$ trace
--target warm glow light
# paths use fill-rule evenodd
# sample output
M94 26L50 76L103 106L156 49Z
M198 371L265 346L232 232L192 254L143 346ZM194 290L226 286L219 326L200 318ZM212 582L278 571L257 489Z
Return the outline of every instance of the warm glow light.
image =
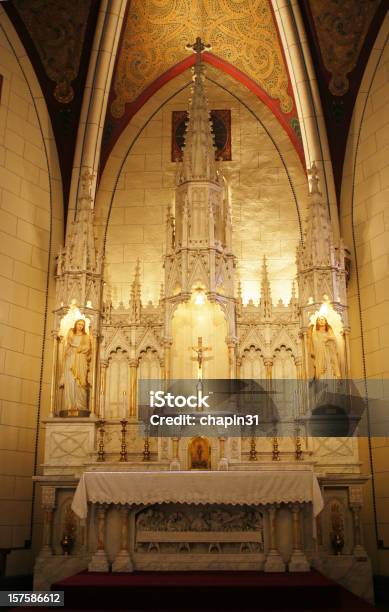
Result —
M322 303L319 310L319 315L322 316L328 316L329 310L328 304L326 303Z
M89 301L87 301L86 307L88 308L92 308L92 303L89 299Z
M205 297L204 292L200 289L196 289L195 298L194 296L194 301L196 305L204 305L205 303Z
M310 324L315 325L318 317L325 317L332 328L337 338L339 338L343 328L343 325L341 317L333 308L329 301L323 302L318 310L310 316Z
M85 320L85 327L87 332L89 331L90 321L85 315L81 313L76 304L75 300L72 300L72 304L67 313L61 320L60 327L59 335L63 337L67 335L68 331L72 328L77 320Z

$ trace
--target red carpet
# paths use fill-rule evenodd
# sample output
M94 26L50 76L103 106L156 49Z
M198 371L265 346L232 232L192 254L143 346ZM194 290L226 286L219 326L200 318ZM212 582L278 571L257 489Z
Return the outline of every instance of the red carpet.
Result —
M274 610L326 610L330 611L343 610L374 610L374 607L359 599L332 581L317 572L313 571L309 573L294 573L267 574L256 572L144 572L129 574L81 573L58 582L52 586L52 590L63 590L65 594L65 609L80 610L84 609L147 610L202 610Z

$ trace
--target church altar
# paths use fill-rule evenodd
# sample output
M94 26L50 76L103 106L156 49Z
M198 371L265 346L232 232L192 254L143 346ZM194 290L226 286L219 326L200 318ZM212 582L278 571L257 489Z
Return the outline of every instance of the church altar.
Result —
M311 384L350 378L350 360L346 257L343 241L333 233L327 202L319 188L319 175L314 163L310 171L307 217L298 240L297 254L290 281L290 301L273 300L266 252L261 263L255 259L255 282L260 286L259 302L243 298L239 252L234 241L233 214L235 204L230 181L215 158L214 141L205 92L205 80L198 51L182 162L177 162L172 205L166 205L165 235L160 269L162 284L158 301L144 301L150 265L135 257L147 255L143 249L134 254L133 277L127 298L113 298L126 287L108 275L103 244L97 241L92 192L94 177L86 168L81 175L77 217L69 226L66 242L58 257L53 335L53 359L50 411L45 424L45 445L42 475L35 478L41 485L43 514L42 547L35 563L34 589L45 590L58 580L86 569L99 572L127 572L147 570L250 570L272 572L302 572L314 567L366 599L372 598L371 566L362 542L362 486L370 477L361 473L357 439L341 431L314 435L304 425L328 412L342 416L341 407L324 404L320 394L307 393ZM267 436L259 437L254 430L231 436L216 429L209 435L188 437L186 431L173 428L167 436L154 437L140 417L139 389L143 381L160 380L164 389L173 380L203 380L208 379L265 381L266 392L273 392L278 381L290 387ZM290 424L286 432L277 426L284 421Z
M312 503L313 515L317 516L323 508L323 499L317 479L311 470L282 471L236 471L229 472L219 471L143 472L86 472L82 474L72 502L72 508L76 515L83 519L87 517L87 502L103 504L158 504L171 502L181 504L208 504L259 505L289 503Z

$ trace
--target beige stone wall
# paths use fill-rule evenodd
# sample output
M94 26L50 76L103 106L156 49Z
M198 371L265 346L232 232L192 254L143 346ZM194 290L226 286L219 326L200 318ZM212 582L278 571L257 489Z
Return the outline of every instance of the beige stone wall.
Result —
M389 30L387 21L377 41L364 77L354 113L349 139L343 182L341 214L342 231L347 243L352 247L353 267L349 292L352 376L359 378L366 375L367 379L383 379L387 387L389 376L389 45L384 46L385 36ZM365 473L373 471L376 514L378 525L378 538L382 540L384 546L389 547L389 445L387 436L371 439L372 464L369 455L369 447L366 439L360 439L360 452ZM366 528L365 538L367 547L374 560L376 573L389 574L389 551L377 551L373 507L373 489L369 484L366 488L366 503L364 519Z
M0 547L22 547L30 535L32 484L35 456L37 413L40 399L46 410L50 375L48 360L42 375L43 343L46 320L45 313L48 306L48 274L53 271L53 259L49 265L50 245L56 249L62 232L62 220L59 211L51 224L52 200L55 196L58 211L62 205L58 187L60 183L58 173L50 176L49 165L56 166L55 152L46 109L30 64L25 57L21 68L19 60L24 53L4 13L0 8L0 72L3 76L3 87L0 105ZM32 554L27 552L25 556L11 555L8 569L12 574L30 571ZM48 160L46 154L50 147L52 159Z
M232 162L222 162L222 167L231 188L234 236L234 251L239 261L239 269L245 302L251 298L258 302L260 286L260 272L263 254L267 255L274 302L280 299L289 300L292 280L295 274L295 250L299 234L299 223L296 205L289 179L295 187L301 215L304 215L307 189L305 176L301 163L286 134L269 110L250 92L231 78L207 66L207 89L210 109L231 109L232 121ZM106 168L97 198L96 215L103 233L106 213L111 199L112 203L106 238L106 279L113 285L113 303L128 302L130 287L137 257L141 262L143 288L142 301L157 301L163 276L162 259L164 247L164 223L168 205L174 203L175 164L171 162L171 118L173 110L184 110L188 107L190 73L187 72L165 86L135 117L120 139ZM289 178L285 169L281 154L288 169ZM274 142L265 131L265 127L269 130Z

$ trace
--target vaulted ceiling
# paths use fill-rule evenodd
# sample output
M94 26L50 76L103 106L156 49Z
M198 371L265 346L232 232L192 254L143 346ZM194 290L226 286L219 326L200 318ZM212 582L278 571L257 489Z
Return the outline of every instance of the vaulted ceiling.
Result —
M296 109L288 71L270 0L129 0L120 41L108 104L103 141L102 160L103 164L117 139L133 115L158 88L193 63L194 57L185 50L185 46L199 35L213 48L203 56L206 61L229 73L253 91L274 113L287 132L301 156L302 148ZM69 190L74 152L83 93L100 2L96 0L11 0L3 4L21 39L36 71L48 106L58 147L66 202ZM388 0L301 0L300 5L316 71L327 128L337 191L339 195L345 149L351 117L362 75L371 49L388 6Z

